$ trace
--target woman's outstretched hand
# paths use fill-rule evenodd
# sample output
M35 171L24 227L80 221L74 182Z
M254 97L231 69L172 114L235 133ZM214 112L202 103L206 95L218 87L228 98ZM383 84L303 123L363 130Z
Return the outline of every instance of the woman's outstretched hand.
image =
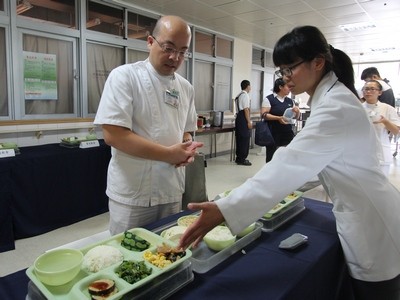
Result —
M224 220L223 216L218 207L214 202L204 202L200 203L188 203L188 209L196 211L201 210L201 213L197 221L190 225L183 235L180 240L179 247L185 249L191 245L194 248L196 248L206 234L217 225L221 224Z

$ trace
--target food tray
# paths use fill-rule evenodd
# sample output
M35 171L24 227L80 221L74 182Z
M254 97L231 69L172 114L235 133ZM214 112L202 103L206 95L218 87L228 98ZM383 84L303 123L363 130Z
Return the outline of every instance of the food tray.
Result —
M3 150L12 150L13 148L15 155L21 154L20 153L20 151L17 144L12 142L7 142L3 143L0 143L0 151Z
M68 148L78 148L82 142L97 140L97 138L98 137L89 135L90 136L82 137L69 137L63 138L61 139L60 146L62 146Z
M247 245L254 241L261 235L262 231L263 224L260 222L256 222L254 230L241 238L237 238L236 242L232 245L218 252L211 250L203 241L199 243L198 247L196 249L192 249L192 255L189 259L191 262L193 271L197 273L205 273L225 260L233 254L237 252ZM159 234L163 231L173 226L177 225L176 221L154 230L155 233Z
M186 260L175 268L159 276L152 281L136 289L129 292L123 296L123 300L137 300L160 299L165 299L169 297L174 293L195 279L192 271L191 262ZM46 298L31 280L28 284L28 294L25 300L46 300Z
M303 195L303 192L298 191L294 191L294 192L285 197L283 200L278 203L269 211L263 216L268 219L276 215L287 208L290 205L298 199Z
M73 299L91 299L87 288L91 282L100 279L105 278L114 280L117 288L119 292L114 295L106 299L110 300L119 299L124 295L131 291L140 287L171 270L177 267L191 257L192 253L190 250L186 250L186 255L170 265L163 268L158 268L143 258L143 253L146 251L137 252L126 249L120 245L125 233L121 233L110 238L79 249L85 254L94 247L100 245L106 245L113 246L123 252L124 260L145 261L146 266L152 269L152 273L143 279L133 284L131 284L120 278L115 272L120 263L117 263L95 273L88 272L82 269L72 281L64 285L58 286L49 286L44 284L36 277L33 266L29 267L26 272L27 275L40 291L46 298L55 300L62 299L68 300ZM134 228L129 231L146 240L151 244L147 250L155 252L157 247L163 243L175 247L176 244L152 232L142 228Z
M263 223L262 231L266 232L270 232L276 229L294 217L305 209L304 203L304 199L302 198L298 198L285 208L280 211L279 213L275 214L270 218L267 218L263 217L259 220Z

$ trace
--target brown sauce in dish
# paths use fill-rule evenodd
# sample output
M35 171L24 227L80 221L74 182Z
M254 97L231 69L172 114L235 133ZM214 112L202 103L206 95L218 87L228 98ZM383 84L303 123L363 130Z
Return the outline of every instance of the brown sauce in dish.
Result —
M102 281L98 282L94 282L89 285L90 288L93 288L99 290L104 290L110 287L108 283L104 282L100 282Z

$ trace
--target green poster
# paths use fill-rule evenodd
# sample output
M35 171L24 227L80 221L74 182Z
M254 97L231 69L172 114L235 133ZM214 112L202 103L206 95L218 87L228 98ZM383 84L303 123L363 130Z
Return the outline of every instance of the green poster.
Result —
M56 55L32 52L24 52L24 82L25 100L57 100L57 65L56 61L57 59Z

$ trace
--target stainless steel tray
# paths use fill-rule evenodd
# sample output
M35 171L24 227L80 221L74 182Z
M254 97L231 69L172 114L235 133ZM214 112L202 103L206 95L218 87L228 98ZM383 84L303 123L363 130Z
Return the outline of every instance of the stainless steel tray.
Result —
M256 222L256 225L253 231L246 235L240 238L238 238L234 244L218 252L212 250L208 248L206 244L202 241L196 249L192 249L192 256L188 259L192 264L192 268L194 272L199 273L205 273L207 272L238 251L255 240L261 235L262 231L263 224L260 222ZM177 225L176 221L175 221L153 230L154 233L160 234L164 230L176 225Z

